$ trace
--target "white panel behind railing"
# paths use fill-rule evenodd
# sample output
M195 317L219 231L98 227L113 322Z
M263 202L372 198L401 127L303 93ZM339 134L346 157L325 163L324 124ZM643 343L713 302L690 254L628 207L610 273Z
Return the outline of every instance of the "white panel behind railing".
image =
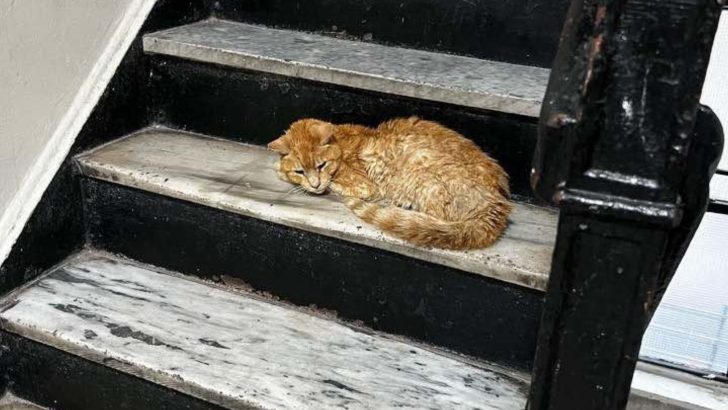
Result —
M724 131L728 131L728 11L723 11L715 38L709 65L702 93L701 102L711 107L717 114L723 125ZM728 170L728 145L727 143L719 168L724 170Z
M707 212L674 278L643 339L640 357L669 362L709 373L726 374L728 370L728 264L725 259L728 240L728 215ZM712 108L721 120L724 130L728 136L728 11L723 11L716 35L701 101ZM711 198L728 202L728 176L716 174L711 182ZM728 170L728 143L718 169Z
M725 374L728 369L728 266L725 252L728 239L728 215L707 213L704 218L644 337L640 355L645 358L669 362L709 373Z

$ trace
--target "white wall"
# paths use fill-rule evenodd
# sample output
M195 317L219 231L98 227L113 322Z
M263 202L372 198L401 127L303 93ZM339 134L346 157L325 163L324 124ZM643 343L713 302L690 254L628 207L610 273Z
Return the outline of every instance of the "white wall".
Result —
M728 11L723 11L721 17L715 38L701 98L702 103L711 107L715 112L721 121L725 134L728 140ZM728 145L727 143L718 168L728 170Z
M5 259L10 248L68 150L154 2L153 0L0 0L0 264Z

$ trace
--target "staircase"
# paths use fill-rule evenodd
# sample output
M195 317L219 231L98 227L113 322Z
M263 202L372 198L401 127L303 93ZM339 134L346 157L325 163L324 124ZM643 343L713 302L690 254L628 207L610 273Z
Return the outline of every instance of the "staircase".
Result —
M526 406L543 307L557 235L558 211L533 197L529 179L540 111L568 2L418 1L414 2L334 0L249 2L218 1L159 1L0 272L0 389L53 409L215 409L219 408L364 409L520 409ZM413 115L438 121L472 139L499 161L510 175L515 207L503 239L488 249L464 252L420 248L397 240L358 220L335 197L292 194L289 185L278 180L272 167L277 156L263 148L297 118L314 117L338 123L353 122L372 125L389 118Z
M306 28L288 19L279 3L243 11L235 1L191 6L183 14L170 2L159 2L80 136L69 159L44 199L29 225L50 218L65 197L68 208L61 219L75 219L54 236L70 243L67 250L46 261L16 250L3 268L20 287L11 284L0 308L7 388L15 394L52 408L317 408L454 408L515 409L525 407L540 315L556 233L557 211L537 204L528 186L529 163L535 141L535 125L550 72L519 53L513 58L487 58L497 52L454 34L451 44L433 44L429 37L392 36L393 23L373 22L375 31L358 36L327 30L324 16L311 15ZM277 179L273 166L277 156L263 148L297 118L308 117L373 125L390 117L416 115L442 122L476 141L499 160L511 175L516 204L505 237L488 249L464 252L419 248L389 236L355 218L335 197L292 194L289 185ZM404 13L384 1L360 17L383 18L382 13ZM41 233L19 241L31 250ZM306 7L330 10L331 2L321 1ZM505 12L495 5L482 18ZM560 21L550 34L554 49ZM37 278L24 275L36 265ZM432 21L433 15L420 15L421 22ZM444 26L436 37L445 39Z

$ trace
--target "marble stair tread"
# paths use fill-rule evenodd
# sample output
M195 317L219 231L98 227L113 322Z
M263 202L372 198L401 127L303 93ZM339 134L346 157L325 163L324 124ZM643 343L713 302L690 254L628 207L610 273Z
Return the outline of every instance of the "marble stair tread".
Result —
M411 257L539 290L545 289L556 235L557 214L551 210L525 204L516 203L507 232L498 242L489 248L473 251L451 251L418 247L387 235L356 217L333 195L315 196L291 193L292 185L278 179L274 170L274 164L278 156L262 147L163 128L147 128L75 157L82 171L87 176L248 216L405 255Z
M550 73L548 69L432 52L341 39L297 31L285 30L215 19L211 19L144 35L143 46L146 52L232 67L265 72L361 89L532 117L538 117Z
M363 409L386 408L447 409L471 408L508 410L524 407L528 383L523 374L492 368L484 364L367 330L353 327L245 293L231 291L170 272L94 250L86 250L71 257L30 284L0 300L0 325L2 329L228 408L295 409Z
M18 397L14 395L9 391L5 391L0 398L0 410L48 410L47 408L43 407L31 402Z

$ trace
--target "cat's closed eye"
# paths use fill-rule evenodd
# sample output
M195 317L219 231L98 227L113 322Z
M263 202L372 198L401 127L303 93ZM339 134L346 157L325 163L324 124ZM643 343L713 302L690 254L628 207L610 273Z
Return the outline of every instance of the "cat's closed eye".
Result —
M298 169L294 170L295 173L301 175L303 175L304 174L304 170L302 169Z
M327 164L327 161L323 161L325 162L320 163L317 167L318 170L322 170Z

